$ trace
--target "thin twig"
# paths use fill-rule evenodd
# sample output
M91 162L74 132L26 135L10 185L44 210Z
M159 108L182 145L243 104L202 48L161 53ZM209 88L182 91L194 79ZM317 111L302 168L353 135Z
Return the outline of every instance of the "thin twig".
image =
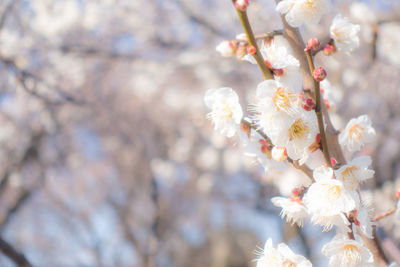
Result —
M373 221L378 221L391 215L394 214L397 208L396 204L394 207L382 214L380 214L376 215L373 219Z
M2 238L0 236L0 251L11 260L18 266L21 267L33 267L33 266L22 253L18 252L14 247Z
M249 45L253 46L255 48L255 52L253 56L257 63L265 79L268 80L273 79L271 72L267 66L265 60L264 60L260 51L256 40L254 34L250 25L246 11L242 11L236 8L235 8L239 17L239 19L245 32ZM235 0L232 0L233 4L235 4Z
M314 91L316 102L315 112L316 112L320 134L321 139L322 149L326 163L328 164L328 166L332 167L328 148L327 139L325 132L324 122L323 121L323 117L321 109L321 105L323 105L321 98L320 85L318 81L314 79ZM306 50L306 55L311 74L313 74L315 68L314 64L310 50Z

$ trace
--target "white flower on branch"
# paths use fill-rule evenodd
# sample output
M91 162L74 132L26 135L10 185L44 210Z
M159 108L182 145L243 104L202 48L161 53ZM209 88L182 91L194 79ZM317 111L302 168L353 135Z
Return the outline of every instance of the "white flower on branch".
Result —
M338 234L332 241L322 247L322 253L326 256L330 258L329 263L329 267L357 267L361 266L365 267L374 266L373 256L369 250L365 247L357 235L356 240L350 239L345 235Z
M236 93L230 88L224 87L226 88L212 89L208 90L205 95L204 100L206 105L212 110L207 116L215 125L214 129L224 135L228 137L232 137L236 132L243 116L243 112L241 107L239 103L239 99Z
M272 128L270 132L270 138L274 144L282 147L286 147L288 156L295 160L300 160L300 164L304 163L308 158L311 151L307 148L314 143L315 138L318 133L317 121L316 120L316 115L314 111L309 111L309 112L302 110L295 117L291 117L286 120L276 119Z
M349 121L344 130L340 133L339 138L339 142L341 146L344 146L351 152L359 151L366 143L372 142L376 134L375 130L372 126L372 123L370 119L367 115L362 115L357 118L353 118Z
M347 190L354 190L358 189L361 182L366 180L372 178L375 172L367 168L371 165L372 159L368 156L361 156L355 158L349 163L341 167L337 170L335 172L336 177L343 182L344 185Z
M263 250L261 255L257 260L257 267L276 267L287 266L306 267L310 267L312 266L311 262L304 257L300 255L296 254L285 244L281 243L275 248L273 247L273 243L270 237L266 243Z
M298 60L291 54L291 49L287 41L280 37L274 37L274 40L269 43L263 42L261 45L260 51L269 68L274 72L275 79L285 86L298 93L302 88L302 77L299 68L300 64ZM248 61L253 64L257 64L253 56L248 54L242 59Z
M358 208L360 200L356 191L348 191L340 180L334 179L334 174L332 168L321 166L314 170L313 175L315 182L309 187L307 192L302 199L312 217L312 222L325 226L325 230L329 230L334 224L342 228L348 224L343 218L343 213L347 213Z
M317 24L320 20L323 15L329 12L330 8L330 4L329 0L283 0L278 3L276 10L282 14L286 14L285 18L289 25L293 27L298 27L305 23L311 25Z
M373 217L373 213L374 215L372 208L368 205L366 205L363 203L360 208L356 213L356 225L359 226L362 233L369 238L373 239L372 231L372 227L376 224L372 221Z
M334 19L330 28L330 36L335 42L336 47L341 51L350 52L359 47L359 39L358 34L360 30L360 26L349 22L348 18L342 17L339 13Z
M289 198L281 197L275 197L271 199L272 203L276 206L282 208L281 213L282 218L286 217L286 221L293 224L296 223L299 227L303 227L304 219L308 217L307 209L306 208L302 202L301 198L297 196L293 196Z

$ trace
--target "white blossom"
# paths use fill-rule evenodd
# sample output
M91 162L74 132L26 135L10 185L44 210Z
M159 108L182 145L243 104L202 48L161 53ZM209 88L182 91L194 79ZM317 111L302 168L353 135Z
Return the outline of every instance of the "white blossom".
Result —
M230 88L224 87L226 88L211 89L206 92L204 100L206 105L212 110L208 115L208 118L211 119L215 126L214 129L224 135L228 137L232 137L236 132L241 121L243 114L242 108L239 103L239 99L236 93Z
M306 208L299 197L292 197L288 198L282 197L275 197L271 199L272 203L276 206L282 208L281 213L282 218L286 217L286 221L293 224L296 223L299 227L303 226L304 219L309 216L308 215L307 210Z
M363 115L356 118L354 118L349 121L344 130L340 133L339 138L339 142L341 146L344 146L351 152L359 151L366 143L370 143L374 138L376 134L375 130L372 126L372 122L367 115Z
M311 262L304 257L300 255L295 254L286 244L281 243L274 249L273 244L271 238L269 238L266 243L262 252L262 254L257 260L257 267L278 267L287 266L306 267L310 267L312 266Z
M324 255L330 258L329 263L329 267L370 267L374 266L373 256L369 250L363 245L361 240L356 240L350 239L345 235L337 235L332 241L322 247L322 252Z
M340 50L347 52L351 52L352 51L359 46L359 39L358 34L360 30L360 26L349 22L348 18L342 17L339 13L334 19L330 28L330 35L335 42L336 47Z
M303 201L309 212L312 216L313 223L317 223L326 226L326 229L330 229L337 221L341 227L342 226L348 224L340 217L343 213L347 213L355 209L359 206L359 199L358 194L354 191L348 191L340 180L333 179L333 170L328 167L321 166L314 170L313 175L315 182L309 187L307 193L303 196Z
M285 18L289 25L293 27L299 27L304 23L312 25L319 23L322 16L327 13L330 9L330 4L329 0L282 0L277 4L276 10L282 14L286 14Z
M286 147L288 156L295 160L300 160L301 165L307 160L310 153L308 148L315 140L316 135L318 134L318 130L315 111L306 111L302 110L297 115L292 117L276 116L274 119L269 131L272 142L276 145Z
M300 65L299 61L291 54L291 49L289 45L285 39L284 41L277 37L275 37L273 41L268 44L264 42L261 44L260 51L263 57L271 69L279 71L279 75L275 75L275 80L279 81L282 85L290 89L295 92L299 92L302 88L302 78L299 67ZM255 64L257 63L252 55L247 54L243 59Z
M359 227L362 233L369 238L373 239L372 231L372 227L376 224L372 221L373 217L373 212L372 208L368 205L363 204L357 212L357 214L356 219L357 219L356 223Z
M358 189L360 183L368 179L372 178L375 172L367 168L371 165L372 159L368 156L361 156L355 158L349 163L341 167L337 170L335 172L336 177L343 182L344 185L347 190L354 190Z

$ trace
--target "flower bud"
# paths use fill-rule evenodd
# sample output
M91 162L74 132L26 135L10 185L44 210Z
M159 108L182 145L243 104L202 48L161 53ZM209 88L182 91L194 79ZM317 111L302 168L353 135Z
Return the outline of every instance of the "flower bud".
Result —
M328 56L336 52L336 48L335 45L331 45L329 44L325 46L323 51L324 55Z
M235 5L236 8L242 11L246 11L246 10L249 5L249 1L247 0L236 0Z
M396 193L396 199L400 199L400 191L399 189Z
M243 57L247 55L247 50L245 46L239 46L236 51L236 55L239 60L242 60Z
M234 55L236 51L236 45L234 42L230 41L224 41L222 42L216 46L216 51L217 51L224 57L229 57Z
M337 163L336 159L332 157L331 156L330 161L332 166L335 166Z
M281 162L287 159L287 152L285 147L274 146L272 150L272 158L275 160L279 162Z
M307 49L310 50L316 50L320 47L320 43L319 39L314 37L315 38L310 38L307 42Z
M316 68L313 72L313 76L315 80L319 82L323 81L326 77L327 75L326 70L321 67Z
M283 76L285 72L284 69L274 69L272 70L275 76Z
M247 53L251 55L254 55L256 53L256 49L253 45L249 45L247 48Z

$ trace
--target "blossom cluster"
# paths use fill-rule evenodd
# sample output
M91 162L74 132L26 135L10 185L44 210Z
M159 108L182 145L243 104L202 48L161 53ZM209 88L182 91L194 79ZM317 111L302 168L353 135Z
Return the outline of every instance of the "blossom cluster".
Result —
M208 114L218 132L228 137L232 137L237 133L238 139L243 145L245 154L256 158L266 171L277 169L284 169L287 163L294 163L298 166L312 166L312 183L292 189L292 195L285 197L281 196L272 198L272 203L281 209L281 216L291 223L302 227L306 219L328 231L335 227L337 231L336 237L322 248L322 253L329 258L329 266L374 266L374 259L372 254L363 242L363 238L373 238L373 213L370 203L363 201L360 196L360 186L365 181L374 177L374 171L369 168L372 162L370 156L356 155L347 162L343 161L339 163L333 158L324 161L321 155L324 149L321 139L326 124L319 123L317 112L321 112L321 107L331 113L336 111L338 98L326 76L326 71L320 67L310 71L318 85L314 90L319 90L322 97L321 103L317 103L316 92L304 87L299 61L293 54L291 46L282 36L273 36L258 41L259 52L273 78L260 82L254 91L255 99L249 106L250 115L245 118L237 94L230 88L212 89L206 92L205 103L212 111ZM328 56L339 50L348 54L358 47L360 26L351 23L349 19L339 14L333 20L329 30L331 40L320 50L320 42L315 38L310 39L305 50L306 54L309 50L321 51ZM330 11L330 0L281 0L275 9L283 15L287 23L292 27L317 24L323 15ZM362 115L349 121L337 138L342 149L352 153L357 153L368 143L372 142L376 134L368 115ZM311 266L310 262L302 256L294 254L286 245L280 244L276 249L272 245L272 240L269 239L257 263L257 267L272 266ZM233 41L226 41L217 46L217 50L224 56L234 56L240 42L246 43L246 36L240 35ZM256 64L255 52L247 50L247 54L237 58Z

